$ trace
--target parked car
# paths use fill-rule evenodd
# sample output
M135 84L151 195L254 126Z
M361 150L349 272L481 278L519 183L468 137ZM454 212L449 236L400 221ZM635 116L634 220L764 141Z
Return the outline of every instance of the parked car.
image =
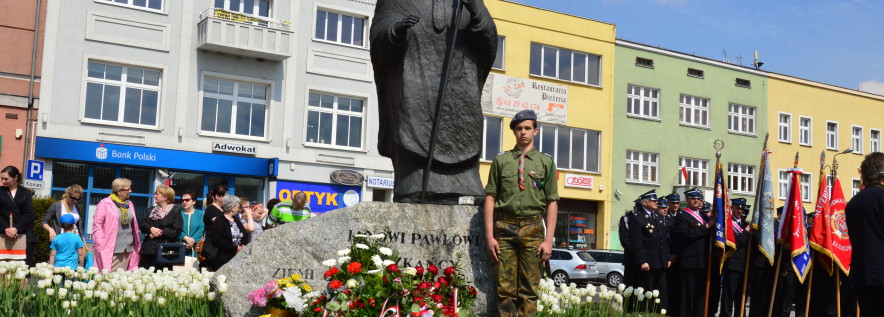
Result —
M585 250L596 262L598 274L593 280L601 280L613 287L617 287L622 282L624 273L623 258L624 256L623 251L617 250Z
M598 272L596 269L596 263L588 253L580 250L561 249L553 248L549 263L550 269L550 275L556 285L567 284L571 282L586 282L598 276Z

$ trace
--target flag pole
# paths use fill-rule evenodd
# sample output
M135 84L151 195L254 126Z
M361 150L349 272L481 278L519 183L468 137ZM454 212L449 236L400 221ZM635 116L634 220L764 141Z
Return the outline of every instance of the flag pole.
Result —
M711 275L712 255L714 241L711 241L716 237L713 235L711 235L709 241L707 261L707 267L706 278L704 306L703 316L708 317L709 304L711 284ZM715 176L717 180L718 174L718 168L720 160L721 155L721 151L724 147L724 142L720 140L716 140L713 145L713 147L716 151L716 174ZM715 218L710 216L710 221ZM714 207L712 211L714 214Z
M747 249L746 259L744 264L742 289L741 294L741 303L738 316L744 316L746 301L746 296L748 284L748 270L752 253ZM767 158L767 142L770 134L766 132L762 150L762 155L758 177L758 181L756 187L756 197L755 201L756 207L761 198L761 189L763 180L765 161ZM751 249L753 236L751 233L746 247ZM754 218L754 215L750 215L750 219Z
M841 272L837 270L836 271L836 280L835 284L836 288L836 307L837 317L841 317L841 293L840 288L841 290L841 283L840 278ZM859 315L857 311L857 316Z
M809 311L813 283L814 271L812 267L813 260L811 260L810 271L808 272L809 276L806 298L805 308L805 312ZM818 188L824 184L825 158L826 160L825 150L822 150L820 154L820 176ZM819 253L814 252L812 259L819 261Z
M775 267L774 283L773 284L771 301L770 302L767 316L771 316L775 300L778 281L779 274L782 260L782 250L786 247L784 238L780 240L784 240L780 243L781 246L780 250L776 252L777 256ZM796 152L793 168L797 169L798 165L799 157L799 152ZM785 215L781 214L778 220L781 221L786 221L782 219ZM783 207L783 213L786 213L787 208ZM781 235L783 234L782 229L779 233ZM783 230L788 229L787 227L784 227ZM789 186L795 186L793 184Z

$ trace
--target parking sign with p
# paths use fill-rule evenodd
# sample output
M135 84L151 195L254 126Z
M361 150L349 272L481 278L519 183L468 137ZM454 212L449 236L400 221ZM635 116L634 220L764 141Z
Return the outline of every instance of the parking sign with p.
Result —
M43 181L44 162L40 161L32 160L28 160L28 166L26 176L27 179Z

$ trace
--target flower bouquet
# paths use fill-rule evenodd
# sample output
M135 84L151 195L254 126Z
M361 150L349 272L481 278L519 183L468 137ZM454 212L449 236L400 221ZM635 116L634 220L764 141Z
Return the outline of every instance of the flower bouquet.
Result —
M442 272L434 265L400 268L394 260L398 259L397 252L385 246L383 242L384 234L370 235L356 235L350 248L338 251L339 258L326 260L322 263L330 268L323 275L329 281L327 289L311 300L305 316L457 316L468 314L477 294L476 290L458 270L458 261L452 266L445 268Z
M642 288L627 287L622 283L616 288L610 289L604 285L598 287L590 284L583 288L578 288L576 284L562 285L557 289L553 280L546 278L540 281L539 299L537 307L539 317L602 317L615 316L622 317L633 316L652 317L663 316L667 313L665 309L661 309L659 313L655 313L658 309L661 302L658 290L646 291ZM638 313L628 313L622 309L624 305L632 305ZM597 294L599 301L593 301Z
M318 295L312 293L312 288L303 279L301 275L294 274L279 280L270 281L263 287L252 291L248 296L249 302L258 307L266 307L268 314L262 316L300 316L306 307L308 298L314 298Z

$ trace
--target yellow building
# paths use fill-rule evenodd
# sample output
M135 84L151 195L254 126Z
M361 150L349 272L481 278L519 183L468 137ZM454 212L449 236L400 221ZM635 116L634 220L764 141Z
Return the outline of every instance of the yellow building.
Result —
M485 114L485 141L481 167L483 181L487 181L490 162L500 152L515 147L515 139L509 127L510 119L515 112L524 109L533 109L539 113L540 132L535 142L540 150L553 156L559 169L558 178L560 201L555 246L569 246L577 248L607 247L611 225L611 181L612 117L615 25L501 0L490 0L485 2L496 23L499 35L498 59L488 80L483 98L483 110Z
M799 153L799 168L805 172L801 184L805 209L810 213L815 209L820 172L820 153L825 153L826 165L831 165L835 155L849 149L854 152L837 156L838 174L846 200L850 200L860 188L859 166L865 155L881 151L882 133L884 129L884 96L876 95L770 72L768 96L770 142L772 177L778 184L775 194L779 198L774 204L779 207L785 204L787 180L786 169L792 168L795 152Z

